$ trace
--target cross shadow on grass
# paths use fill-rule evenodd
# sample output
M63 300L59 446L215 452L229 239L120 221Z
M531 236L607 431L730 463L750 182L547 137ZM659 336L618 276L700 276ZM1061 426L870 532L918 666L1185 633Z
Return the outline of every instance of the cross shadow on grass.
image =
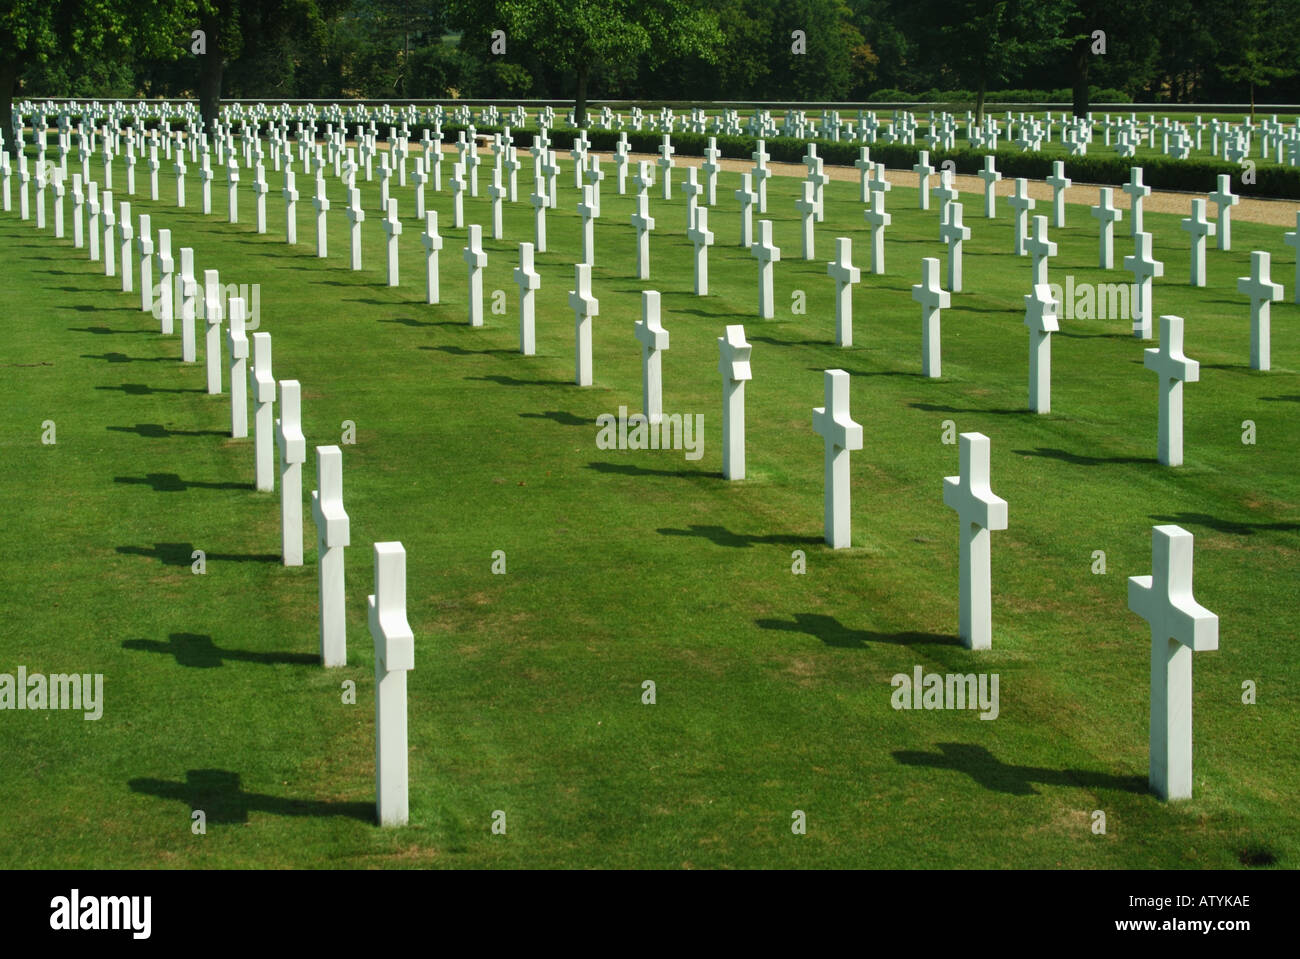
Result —
M299 653L259 652L228 649L216 646L210 635L189 633L171 633L167 642L148 639L131 639L123 641L121 648L175 656L177 665L192 668L218 668L229 662L239 662L263 665L289 665L308 666L319 665L320 659L319 655Z
M375 819L375 804L364 802L345 802L299 799L244 792L239 773L216 769L187 770L185 783L144 777L133 779L126 783L133 792L186 803L192 811L202 809L207 824L246 824L250 812L272 813L276 815L318 817L343 816L373 823Z
M468 376L463 378L468 381L486 381L508 386L566 386L573 385L571 380L525 380L499 374Z
M522 418L548 419L561 425L574 426L583 426L594 425L594 421L583 418L569 412L556 410L539 413L522 412L517 415Z
M1162 515L1152 514L1151 518L1161 523L1170 523L1181 525L1202 526L1223 533L1242 535L1254 535L1259 531L1293 531L1300 530L1300 523L1286 522L1261 523L1233 521L1203 513L1180 512L1182 513Z
M110 352L101 354L81 354L79 358L97 359L112 363L153 362L173 362L173 357L131 357L119 352Z
M1300 403L1300 395L1283 395L1279 396L1260 397L1262 400L1272 402L1295 402Z
M520 351L504 348L468 349L455 345L443 345L439 346L420 346L419 349L431 351L438 351L460 356L483 355L501 354L506 355L518 353Z
M695 479L716 478L716 473L712 474L683 468L676 470L650 468L628 463L614 463L602 461L595 461L588 464L588 468L603 473L630 476L658 476L688 479Z
M418 320L407 317L395 317L391 318L381 319L377 322L405 325L411 327L432 327L439 324L433 322Z
M117 386L96 386L95 389L100 390L119 391L129 395L150 395L164 393L206 393L206 389L200 387L196 388L165 388L153 387L146 384L124 383Z
M113 478L115 483L150 486L155 492L185 492L192 489L247 490L252 488L252 483L196 481L182 480L177 473L151 473L141 477L131 477L121 476Z
M814 547L824 542L821 537L780 534L759 535L734 533L719 525L691 524L688 529L661 528L656 531L664 536L696 537L707 539L719 546L739 548L749 548L755 545L792 545Z
M116 553L127 555L133 555L156 559L164 565L183 567L190 566L194 560L193 554L198 547L191 543L165 543L159 542L151 548L135 546L115 546ZM205 561L281 563L282 557L276 554L230 554L205 552Z
M756 625L764 629L806 634L819 639L827 645L843 648L865 648L872 643L885 643L901 645L960 645L959 637L917 632L887 632L851 629L832 616L814 613L795 613L790 620L776 619L760 619L755 621Z
M1093 457L1054 448L1040 448L1033 450L1012 450L1016 454L1024 456L1036 456L1057 459L1073 465L1094 466L1113 464L1149 464L1157 462L1154 457Z
M1103 772L1075 769L1062 770L1009 764L997 759L985 746L959 743L938 743L938 753L906 750L892 752L896 761L905 765L951 770L965 773L987 790L1025 796L1038 794L1031 784L1129 792L1141 794L1148 792L1148 782L1141 776L1119 776Z
M1011 415L1021 414L1034 415L1027 409L1010 409L962 408L946 405L921 402L914 402L907 404L912 408L930 412Z
M94 326L92 327L70 327L66 329L71 332L83 332L100 335L135 334L148 334L155 331L147 330L118 330L110 328L106 326Z
M133 433L146 438L166 438L174 436L212 436L227 437L230 433L219 430L172 430L160 424L137 423L133 426L107 426L105 430L128 433Z

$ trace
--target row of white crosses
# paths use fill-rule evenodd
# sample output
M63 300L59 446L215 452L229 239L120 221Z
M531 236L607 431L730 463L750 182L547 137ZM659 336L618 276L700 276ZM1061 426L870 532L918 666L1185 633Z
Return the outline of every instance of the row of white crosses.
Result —
M280 417L274 418L277 385L272 373L270 333L255 331L250 339L246 332L247 306L243 298L231 297L223 312L218 271L206 270L203 287L207 392L218 395L222 389L221 323L225 312L230 381L231 437L246 438L249 392L254 405L255 437L254 447L255 489L273 491L275 450L278 445L281 498L281 555L285 566L303 565L302 466L306 459L306 442L301 423L301 388L297 380L279 381ZM405 555L400 543L375 543L375 594L367 598L376 659L376 810L380 825L400 825L408 821L405 674L413 665L413 639L405 617ZM349 520L342 503L342 454L338 446L316 447L318 489L311 492L312 512L319 533L320 657L327 668L346 664L345 605L343 551L349 544ZM160 228L156 254L149 215L140 216L141 310L154 311L153 258L158 255L161 276L158 309L163 334L173 334L173 307L179 303L182 321L182 360L196 362L195 324L198 292L191 247L181 249L179 271L171 253L171 231ZM91 249L98 254L101 224L106 275L114 275L114 248L119 247L123 292L131 292L133 234L129 203L123 202L121 224L114 218L111 192L102 193L103 208L93 180L90 184ZM81 183L79 173L73 183L79 195Z
M985 532L985 544L987 544L987 530L991 528L1004 528L1005 521L1002 526L993 525L997 520L973 521L968 523L963 514L963 569L962 634L975 648L979 648L977 636L989 634L987 629L981 630L979 626L987 617L980 612L981 603L978 598L982 595L987 596L987 589L979 589L979 583L987 581L987 545L985 545L985 558L983 563L979 562L978 534L981 529ZM660 350L667 348L667 334L658 322L658 300L657 295L648 290L643 302L643 320L638 326L637 333L643 344L643 377L645 393L645 407L647 418L653 422L658 420L661 410L661 377L658 362ZM828 457L827 468L828 472L827 517L828 541L832 541L840 536L844 510L836 510L833 505L842 500L847 506L847 456L831 455L836 443L828 436ZM978 468L972 469L968 468L968 436L963 435L963 478L949 478L949 486L960 489L964 484L974 490L968 495L980 500L980 483L976 480L968 483L964 480L968 475L980 473ZM829 422L838 422L840 428L839 451L846 454L849 448L860 448L860 426L858 430L857 446L853 446L849 427L857 425L849 421L847 426L839 420L848 418L846 408L844 418L829 417ZM929 293L934 292L937 285L937 261L928 261L927 266L928 278L932 277L929 283L916 289ZM289 464L293 462L289 454L282 451L291 448L296 448L302 444L291 444L287 433L278 431L281 438L282 454L282 462ZM1036 218L1035 240L1042 242L1045 225L1045 218ZM824 410L818 410L823 422L819 424L819 432L830 432L830 427L826 425L827 418ZM743 378L732 375L729 389L734 392L737 383L743 390ZM847 244L847 238L841 238L841 264L848 262L847 252L844 248ZM269 354L264 362L255 363L255 371L259 366L266 371L265 376L269 378ZM479 228L475 227L471 230L470 246L467 250L467 261L470 252L477 244L473 232ZM740 451L741 463L739 475L743 476L743 425L741 431ZM767 243L770 249L770 221L764 221ZM832 390L828 384L828 402L832 408L842 405L837 402L832 403ZM847 406L847 380L843 379L843 406ZM213 368L210 361L209 368L210 391L219 391L219 384L215 390L211 386ZM1167 333L1161 339L1167 344L1172 344L1175 338ZM259 452L258 462L259 468L259 488L261 488L262 458ZM986 515L991 510L996 514L995 504L985 502ZM294 402L288 406L296 412L297 407L296 398L297 390L294 382ZM1162 406L1162 450L1166 444L1163 437L1165 432ZM837 464L843 463L842 469L832 469L832 460ZM987 476L987 452L984 456L984 475ZM216 311L209 307L208 315L210 322ZM950 503L962 513L963 507L954 502ZM740 410L740 420L743 424L743 398ZM836 490L843 487L843 497L836 494ZM768 263L779 257L779 253L774 257L768 256ZM724 420L735 420L734 415L727 415ZM1031 242L1030 251L1038 255ZM212 329L209 330L209 344L211 344ZM1043 298L1041 291L1036 291L1039 299ZM847 540L847 528L845 527L843 536ZM959 204L956 219L959 226ZM1035 279L1046 280L1045 274ZM265 342L269 353L269 337ZM729 414L732 406L728 404L726 408ZM987 491L987 481L983 485L983 490ZM288 549L286 545L286 562L288 562ZM1034 272L1038 273L1037 258ZM762 254L756 253L759 258L763 260ZM471 276L473 276L473 264L471 264ZM471 306L471 324L473 321L473 315ZM1148 365L1158 368L1151 363L1149 358ZM273 380L270 385L273 396ZM833 268L838 264L833 263L829 265ZM979 434L970 434L969 437L975 437ZM987 601L982 606L987 610ZM969 541L966 530L970 530ZM980 570L984 570L984 576L980 575ZM1158 351L1148 351L1154 355ZM944 498L948 499L947 489ZM846 377L841 371L835 371ZM978 461L978 452L974 456ZM743 341L743 330L740 337ZM1178 377L1167 377L1174 380ZM1005 511L1005 503L1001 508ZM259 429L259 435L264 431ZM731 443L726 444L730 449ZM937 361L937 347L935 351ZM209 286L213 285L210 279ZM584 285L580 282L580 288Z

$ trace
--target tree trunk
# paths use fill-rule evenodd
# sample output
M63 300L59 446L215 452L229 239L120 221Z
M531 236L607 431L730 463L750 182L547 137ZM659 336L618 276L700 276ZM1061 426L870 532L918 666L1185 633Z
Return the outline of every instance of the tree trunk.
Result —
M1086 119L1090 107L1088 75L1091 52L1090 38L1085 36L1076 40L1072 53L1073 95L1073 116L1078 119Z
M981 76L978 83L976 109L976 123L977 127L982 127L984 115L984 108L986 88L986 82L985 77Z
M578 69L577 86L574 115L575 119L575 126L581 129L587 127L587 117L586 110L589 67L584 66Z
M1255 118L1255 85L1253 80L1250 85L1250 119L1253 124Z
M216 16L213 12L203 17L200 28L204 30L206 37L206 51L199 59L199 89L200 109L204 128L211 135L218 117L222 90L223 68L219 23Z
M6 148L12 156L17 157L17 146L16 139L13 135L13 100L16 87L18 68L17 58L7 59L0 60L0 129L3 133Z

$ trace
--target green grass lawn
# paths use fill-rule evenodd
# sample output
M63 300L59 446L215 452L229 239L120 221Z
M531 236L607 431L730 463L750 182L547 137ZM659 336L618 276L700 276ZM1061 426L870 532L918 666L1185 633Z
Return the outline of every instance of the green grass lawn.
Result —
M757 320L756 261L738 245L737 174L719 176L709 297L694 297L684 198L652 199L651 281L634 280L634 235L611 166L596 229L594 387L573 386L573 315L567 304L580 237L570 163L562 157L560 209L548 216L549 252L538 255L537 357L518 355L517 242L532 239L532 207L506 205L506 241L486 240L487 327L466 325L464 230L451 230L451 191L428 195L443 228L442 305L427 306L412 187L396 189L404 219L401 286L386 288L377 183L365 184L364 271L350 272L342 188L331 178L330 257L315 258L310 176L299 175L298 246L284 244L280 175L269 171L268 235L255 235L250 171L242 172L239 225L226 224L224 175L217 174L212 217L201 216L198 176L187 179L188 209L176 209L171 175L153 204L141 165L133 205L228 283L260 284L261 328L273 334L275 378L301 380L308 447L339 443L343 420L356 422L356 444L344 446L344 497L353 529L347 560L349 666L319 667L315 532L308 517L306 565L288 570L279 563L279 493L254 492L252 440L229 440L229 395L207 396L202 363L180 363L180 344L80 250L11 213L0 215L0 387L6 406L0 454L0 671L104 673L104 718L56 712L0 712L0 862L9 867L1232 867L1265 860L1294 869L1300 855L1296 573L1300 567L1300 357L1290 255L1280 229L1234 222L1232 252L1208 252L1209 288L1189 288L1187 238L1171 215L1146 214L1166 276L1155 284L1155 312L1186 316L1186 354L1201 362L1201 382L1186 386L1186 466L1156 463L1156 382L1126 319L1064 320L1054 340L1052 415L1027 413L1029 259L1011 256L1010 208L986 222L978 196L966 195L965 289L943 316L943 379L920 377L920 309L909 296L924 256L943 256L936 211L917 211L914 190L891 191L886 270L855 288L855 347L833 346L833 237L852 235L859 267L869 252L856 183L831 183L814 262L800 261L795 179L771 180L768 205L779 247L775 321ZM1195 656L1195 798L1164 805L1147 792L1148 626L1127 610L1126 576L1150 573L1151 526L1174 522L1195 534L1195 597L1221 617L1220 650ZM403 542L417 661L409 679L411 826L383 831L374 825L373 656L364 603L372 587L372 542ZM957 640L957 516L942 504L942 477L958 472L958 448L941 441L945 421L992 437L992 489L1009 502L1010 528L993 534L994 649L972 654ZM597 450L596 416L641 405L640 346L633 333L644 287L663 293L665 410L705 416L705 452ZM822 446L810 423L825 368L847 369L865 448L852 456L853 549L833 552L822 544ZM723 482L717 336L743 322L753 349L745 482ZM988 723L970 711L894 711L890 676L924 671L1000 674L1000 716ZM1269 249L1287 301L1273 305L1273 372L1249 370L1249 306L1234 288L1254 249ZM1131 274L1097 270L1095 219L1071 204L1051 269L1054 282L1129 282ZM486 175L466 220L490 225ZM191 574L191 550L207 551L207 574ZM1126 220L1117 231L1116 262L1130 251ZM206 811L207 835L191 833L191 809ZM1242 681L1258 683L1258 704L1242 705ZM56 421L57 444L41 444L43 421ZM807 813L807 835L791 833L793 811ZM507 574L491 573L493 550L506 552ZM793 551L806 553L807 574L791 574ZM505 315L489 312L495 289L505 290ZM656 682L657 704L642 704L643 681ZM1256 423L1257 444L1241 443L1245 419ZM491 833L495 810L507 814L506 835ZM1105 550L1107 573L1093 574L1093 551ZM1093 811L1106 812L1106 834L1091 831ZM795 290L806 294L806 315L792 315ZM304 488L316 485L310 448Z

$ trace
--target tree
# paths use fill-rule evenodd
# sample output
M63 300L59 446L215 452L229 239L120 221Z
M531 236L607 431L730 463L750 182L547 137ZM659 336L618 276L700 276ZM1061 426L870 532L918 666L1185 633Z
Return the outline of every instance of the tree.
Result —
M12 135L13 121L12 104L24 69L55 57L129 57L139 53L159 59L175 58L182 53L179 41L182 26L194 7L189 0L171 3L160 0L5 0L0 6L0 125L10 152L16 155L17 145Z
M1232 15L1226 18L1224 24L1227 40L1225 54L1232 59L1221 65L1221 71L1228 80L1249 85L1251 120L1255 117L1256 88L1269 86L1273 81L1297 74L1296 18L1300 15L1300 4L1295 0L1235 0Z
M934 38L928 52L936 59L937 70L950 70L962 84L974 86L977 92L976 122L982 122L985 95L991 83L1004 81L1014 67L1025 68L1059 50L1069 42L1061 34L1061 26L1070 8L1069 0L929 0L914 6Z
M649 70L668 60L694 55L710 60L722 42L714 13L681 0L496 0L489 2L454 0L451 6L451 22L466 29L474 42L489 50L493 31L504 30L507 57L511 46L524 46L575 81L575 123L582 128L587 125L586 109L588 85L594 72L641 58Z

